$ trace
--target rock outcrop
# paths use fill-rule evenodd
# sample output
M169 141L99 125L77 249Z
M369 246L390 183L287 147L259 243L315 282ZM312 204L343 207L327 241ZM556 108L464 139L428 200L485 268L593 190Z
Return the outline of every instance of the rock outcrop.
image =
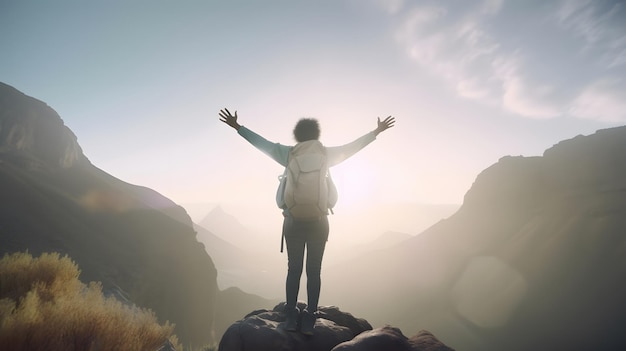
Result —
M338 345L331 351L378 351L382 350L389 351L455 351L441 342L430 332L422 330L408 339L397 327L385 326L368 331L363 332L351 340Z
M43 102L27 96L6 84L0 83L0 153L11 153L11 157L15 159L19 158L22 163L30 168L45 167L58 167L65 168L70 167L77 162L86 161L85 157L75 135L69 128L65 126L62 120L54 110Z
M252 312L229 327L220 342L219 351L317 351L377 351L381 350L390 351L449 351L453 350L440 342L429 332L423 331L410 338L405 337L399 329L388 326L372 330L372 326L364 319L354 317L349 313L343 312L335 306L323 306L319 308L319 315L315 325L315 334L311 336L306 336L297 332L289 332L284 329L285 316L284 311L284 303L280 303L271 310L259 310ZM299 304L300 309L304 308L305 304Z
M299 333L289 332L284 329L285 316L284 311L284 302L275 306L273 310L259 310L252 312L239 321L230 326L224 334L220 342L219 351L271 351L282 350L317 351L330 350L340 343L350 340L362 332L372 329L371 325L366 321L340 311L337 307L319 307L320 314L316 322L314 336L308 337ZM306 305L300 304L299 306L302 310Z

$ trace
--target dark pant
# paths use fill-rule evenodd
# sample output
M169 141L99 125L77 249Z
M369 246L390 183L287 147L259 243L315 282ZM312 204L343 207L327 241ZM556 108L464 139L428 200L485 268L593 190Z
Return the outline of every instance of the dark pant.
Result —
M311 312L317 311L321 285L321 265L324 251L329 232L328 218L324 215L320 220L314 221L302 221L294 220L290 215L284 218L283 229L287 246L288 258L288 272L286 282L286 305L290 307L296 306L303 266L305 246L307 251L306 262L307 284L308 305L307 309Z

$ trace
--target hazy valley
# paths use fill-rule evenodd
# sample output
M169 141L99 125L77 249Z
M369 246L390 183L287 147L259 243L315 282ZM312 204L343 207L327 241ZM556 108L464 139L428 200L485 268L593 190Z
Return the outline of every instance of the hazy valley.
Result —
M501 350L560 349L613 350L626 348L626 339L620 327L626 323L626 175L626 127L617 127L559 142L537 157L507 156L477 175L461 206L376 208L370 213L339 212L331 220L331 236L323 269L321 305L333 305L369 321L373 326L394 325L409 335L425 328L457 350ZM81 281L101 281L104 293L154 311L160 322L176 322L175 332L184 344L196 347L217 342L228 326L253 310L270 308L282 298L287 255L280 253L280 214L269 201L267 211L232 208L227 204L202 214L194 222L184 208L153 190L119 180L93 165L81 149L76 137L51 107L0 83L0 254L27 251L35 255L50 251L69 255L81 267ZM362 227L359 217L381 218L380 227ZM255 227L260 218L272 218Z
M278 210L269 206L262 208L239 206L207 205L203 207L215 206L204 216L198 216L194 224L198 240L203 243L218 269L217 281L219 288L238 287L247 292L271 299L283 299L287 260L286 251L280 254L280 240L282 215ZM324 271L331 271L335 265L350 261L362 255L394 246L401 243L430 226L454 213L458 207L454 205L429 205L405 204L403 210L412 214L405 223L400 223L391 216L386 217L384 213L398 213L397 206L375 206L369 211L354 211L351 215L337 214L331 220L331 232L324 258ZM417 229L410 234L390 231L376 233L367 225L358 220L374 214L390 227L412 227ZM245 225L231 213L238 213L241 218L247 219L249 224ZM254 226L254 220L270 224L265 226L260 225ZM230 208L231 214L225 211L224 207ZM307 282L303 279L302 286Z

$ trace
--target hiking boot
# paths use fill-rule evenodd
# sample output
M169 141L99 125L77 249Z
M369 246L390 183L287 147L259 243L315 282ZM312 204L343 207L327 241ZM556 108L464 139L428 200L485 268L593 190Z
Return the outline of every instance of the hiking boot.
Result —
M316 320L317 317L315 312L309 312L306 308L302 313L301 327L300 329L301 333L305 335L310 336L314 335L314 328Z
M285 330L290 331L297 331L298 318L300 313L300 312L297 306L291 307L285 306L285 307L284 311L286 315Z

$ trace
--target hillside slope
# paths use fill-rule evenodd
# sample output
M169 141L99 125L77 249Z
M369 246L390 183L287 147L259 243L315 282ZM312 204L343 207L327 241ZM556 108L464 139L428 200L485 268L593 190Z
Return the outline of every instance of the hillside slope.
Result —
M101 281L105 291L143 307L152 309L163 323L166 319L176 324L175 332L184 344L200 346L210 342L217 291L216 270L203 245L196 240L191 220L184 210L165 197L150 189L125 183L92 165L82 152L74 134L65 126L57 113L43 102L27 96L7 85L0 83L0 199L0 254L26 250L34 255L54 251L69 255L82 268L81 281Z
M515 350L546 349L609 350L626 348L626 337L618 328L626 323L626 216L626 127L618 127L564 141L547 150L542 157L504 157L481 173L466 195L462 206L457 213L400 246L369 254L325 272L323 303L336 304L360 314L376 325L387 323L397 325L409 334L420 329L431 330L450 346L465 350Z

